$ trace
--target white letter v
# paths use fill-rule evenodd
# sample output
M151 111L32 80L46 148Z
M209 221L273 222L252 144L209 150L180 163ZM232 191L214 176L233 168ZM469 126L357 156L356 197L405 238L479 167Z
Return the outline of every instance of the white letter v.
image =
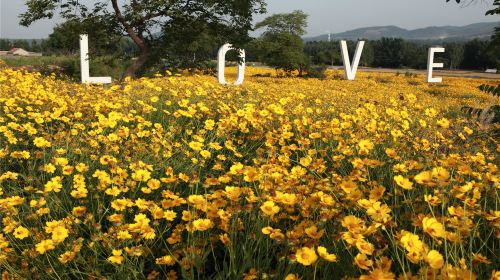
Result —
M366 41L359 41L357 45L354 57L352 68L351 65L348 50L346 41L342 40L340 43L341 45L341 49L343 62L345 73L345 78L348 80L354 80L355 78L360 59L363 49L365 42Z

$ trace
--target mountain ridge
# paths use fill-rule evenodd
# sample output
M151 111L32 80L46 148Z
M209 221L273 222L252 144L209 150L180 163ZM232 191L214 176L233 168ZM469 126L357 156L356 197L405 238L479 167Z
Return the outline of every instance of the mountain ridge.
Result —
M383 37L394 38L400 38L413 41L465 41L475 39L488 39L494 32L495 27L499 26L500 22L483 22L460 26L453 26L449 25L445 26L431 26L409 30L394 25L382 26L376 26L360 28L338 33L331 34L331 40L356 40L360 39L377 40ZM305 41L328 41L328 34L324 34L319 36L309 37L304 37Z

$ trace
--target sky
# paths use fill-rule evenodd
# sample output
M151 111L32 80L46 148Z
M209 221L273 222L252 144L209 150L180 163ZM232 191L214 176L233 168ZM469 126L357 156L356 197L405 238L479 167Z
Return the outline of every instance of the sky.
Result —
M265 16L277 13L285 13L300 9L309 15L307 32L307 36L314 36L324 34L329 32L336 33L363 27L393 25L403 28L410 29L422 28L430 26L441 26L448 25L461 26L473 23L491 21L499 21L499 16L484 16L485 12L492 7L491 0L479 0L475 3L465 7L456 4L454 0L448 3L444 0L267 0L268 6L268 14L255 16L256 21L262 20ZM62 22L58 18L40 21L27 28L20 26L18 16L26 10L23 0L0 0L0 38L23 39L33 39L46 38L51 32L56 23Z

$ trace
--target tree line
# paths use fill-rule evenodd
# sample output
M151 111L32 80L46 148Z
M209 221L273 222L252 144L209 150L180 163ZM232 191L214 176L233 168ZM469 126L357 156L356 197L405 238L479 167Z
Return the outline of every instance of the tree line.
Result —
M288 73L298 71L299 75L315 71L315 65L341 65L339 42L304 42L301 37L305 34L308 16L301 11L273 15L253 26L253 14L266 12L266 4L264 0L242 0L220 1L187 0L179 1L126 1L110 0L93 1L92 5L77 1L43 0L27 1L27 12L21 15L21 24L28 26L32 23L59 13L65 22L57 26L47 40L25 42L0 40L0 48L7 49L14 46L56 55L67 54L78 54L79 44L78 35L85 33L89 35L90 43L90 53L92 57L104 56L111 60L124 61L127 66L123 76L142 75L167 68L197 68L210 67L219 47L225 43L230 43L239 48L245 48L247 52L247 60L260 62ZM397 38L383 38L376 41L367 41L361 60L361 66L401 68L425 68L428 44L407 41ZM490 41L473 40L465 43L445 43L446 52L437 59L444 62L447 68L482 69L499 67L500 51L500 28ZM257 38L249 36L249 30L262 30L262 35ZM355 42L349 42L350 54L354 52ZM498 9L493 9L489 14L498 14ZM498 6L499 0L495 0L494 5Z
M429 47L435 46L435 44L409 41L399 38L383 38L379 40L363 40L366 41L360 63L360 66L371 67L396 68L402 68L425 69L427 65L427 55ZM451 70L458 69L483 70L490 68L500 68L500 47L493 44L491 40L485 40L475 39L467 42L450 42L439 44L447 50L436 57L436 62L443 62L446 68ZM304 51L313 64L338 65L342 64L339 42L335 41L330 42L320 41L307 42L304 47ZM348 41L349 54L353 54L357 43L353 41Z

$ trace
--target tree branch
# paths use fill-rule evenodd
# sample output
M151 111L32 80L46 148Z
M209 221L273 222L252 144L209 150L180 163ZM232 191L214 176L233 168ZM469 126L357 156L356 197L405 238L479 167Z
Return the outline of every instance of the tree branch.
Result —
M148 45L144 39L141 34L137 34L134 30L132 26L128 23L123 15L120 10L117 0L111 0L113 8L115 12L115 14L118 20L124 27L126 31L134 42L137 44L142 51L149 49Z

